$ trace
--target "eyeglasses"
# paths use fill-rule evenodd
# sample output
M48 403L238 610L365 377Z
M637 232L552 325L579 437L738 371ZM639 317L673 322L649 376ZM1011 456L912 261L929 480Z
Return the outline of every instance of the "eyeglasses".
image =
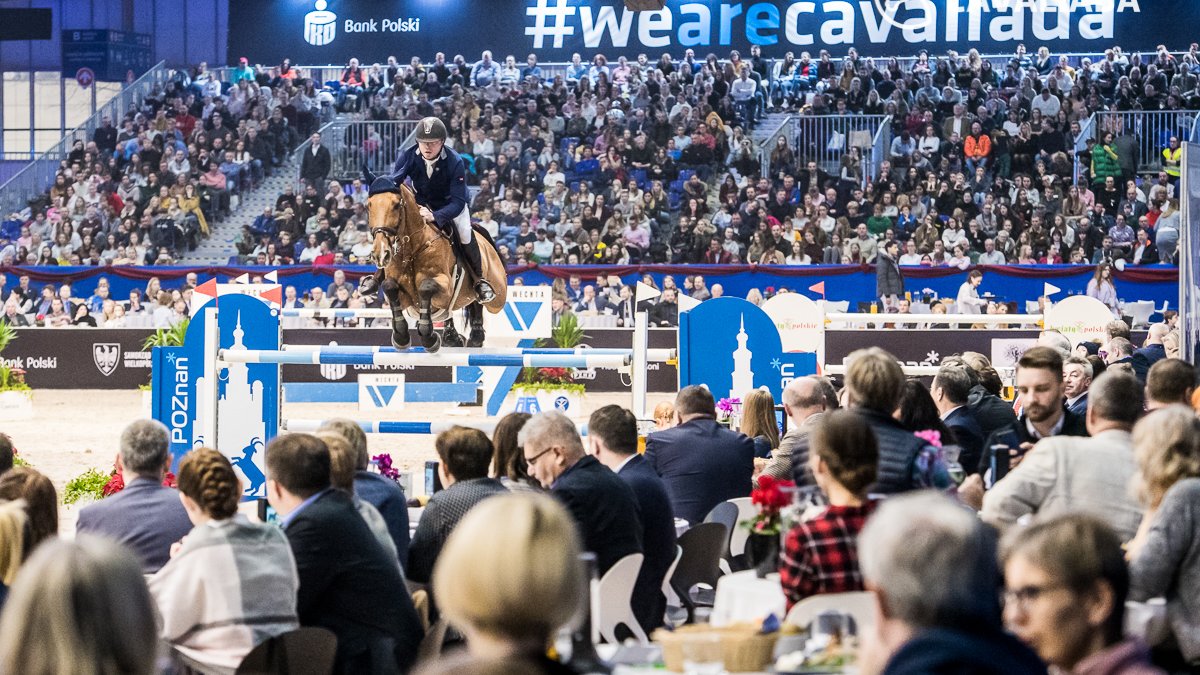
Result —
M541 452L537 454L532 457L526 457L525 460L528 467L532 467L538 459L549 452L554 449L555 446L550 446Z
M1013 589L1007 589L1001 592L1001 600L1006 605L1011 604L1018 607L1023 608L1027 607L1030 603L1036 602L1039 598L1048 593L1063 587L1062 585L1056 584L1048 584L1046 585L1034 585L1024 586Z

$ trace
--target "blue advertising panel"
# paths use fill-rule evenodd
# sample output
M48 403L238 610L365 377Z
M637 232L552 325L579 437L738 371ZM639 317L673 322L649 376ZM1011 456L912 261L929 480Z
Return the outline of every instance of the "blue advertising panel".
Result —
M1127 51L1152 51L1160 42L1175 50L1185 50L1194 38L1192 28L1200 19L1200 3L1189 0L773 0L753 2L667 0L664 10L647 12L628 11L621 0L385 0L240 0L230 3L228 54L230 64L245 55L253 62L272 64L288 57L300 64L338 64L355 57L365 64L384 61L391 54L405 64L414 54L429 62L437 51L446 52L448 61L459 52L472 64L484 49L493 50L499 60L512 53L522 65L526 54L535 53L544 61L568 61L572 53L634 56L645 51L654 59L664 51L680 57L690 47L701 60L708 51L723 55L736 48L746 54L752 44L761 46L766 57L780 57L786 52L829 50L836 57L854 46L862 55L911 55L922 48L934 54L974 47L984 54L1012 53L1018 43L1048 46L1052 52L1099 52L1117 43ZM272 40L262 40L262 26L271 26Z

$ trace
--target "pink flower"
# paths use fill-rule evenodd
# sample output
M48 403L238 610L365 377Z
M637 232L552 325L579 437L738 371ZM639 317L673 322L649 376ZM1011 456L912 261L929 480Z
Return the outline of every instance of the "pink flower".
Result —
M939 430L928 429L914 432L914 436L919 438L938 448L943 447Z

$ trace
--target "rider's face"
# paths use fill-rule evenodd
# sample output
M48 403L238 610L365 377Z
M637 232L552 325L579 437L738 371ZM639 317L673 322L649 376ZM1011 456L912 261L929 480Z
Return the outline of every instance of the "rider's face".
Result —
M441 140L436 141L420 141L418 144L421 155L427 160L432 160L438 157L441 152L445 142Z

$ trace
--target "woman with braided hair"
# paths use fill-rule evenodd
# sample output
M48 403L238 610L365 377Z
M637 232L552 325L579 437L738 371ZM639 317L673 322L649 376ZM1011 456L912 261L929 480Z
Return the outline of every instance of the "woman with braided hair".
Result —
M273 636L299 628L296 605L299 582L295 562L283 530L275 525L251 522L236 512L243 488L229 460L216 450L201 448L191 451L180 464L177 480L181 501L195 527L182 541L172 546L170 561L149 580L149 587L162 616L161 640L171 645L184 663L204 668L206 672L232 672L255 645Z

